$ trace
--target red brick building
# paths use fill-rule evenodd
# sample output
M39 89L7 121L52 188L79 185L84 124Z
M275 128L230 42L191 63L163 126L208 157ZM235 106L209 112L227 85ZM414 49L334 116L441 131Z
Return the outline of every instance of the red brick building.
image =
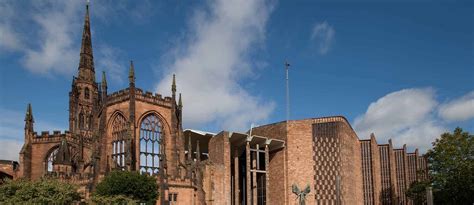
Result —
M86 196L103 177L113 170L135 171L155 176L160 188L159 204L226 204L230 205L245 204L297 204L298 200L294 192L304 195L308 204L409 204L404 193L411 182L427 177L425 160L416 153L406 153L406 149L393 149L391 143L379 146L373 134L369 140L361 140L344 117L328 117L287 121L256 127L245 133L223 131L217 134L191 130L183 130L182 125L183 104L180 95L176 96L177 88L175 78L170 86L173 95L164 97L135 87L135 73L133 61L130 65L128 88L111 93L107 90L106 76L103 72L101 82L96 82L90 26L89 11L87 6L77 75L73 79L69 99L69 130L35 133L32 106L28 104L25 120L25 142L20 153L20 164L11 175L15 178L21 177L33 180L46 176L55 177L80 185L82 191ZM419 176L418 172L425 173Z

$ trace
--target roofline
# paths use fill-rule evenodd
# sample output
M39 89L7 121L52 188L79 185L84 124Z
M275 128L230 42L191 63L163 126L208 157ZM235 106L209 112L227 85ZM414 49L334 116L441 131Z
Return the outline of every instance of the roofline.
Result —
M0 163L12 163L19 164L18 161L12 160L4 160L0 159Z
M191 129L184 129L183 132L187 131L195 133L201 135L210 135L214 136L217 134L215 133L214 133L206 131Z

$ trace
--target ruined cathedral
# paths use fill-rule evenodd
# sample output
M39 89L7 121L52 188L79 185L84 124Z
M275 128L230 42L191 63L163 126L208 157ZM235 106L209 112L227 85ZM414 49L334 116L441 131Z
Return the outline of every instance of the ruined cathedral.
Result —
M90 27L89 9L87 5L84 23L77 76L73 77L69 98L69 129L64 132L35 132L32 106L28 104L25 119L24 144L20 152L20 160L9 173L14 178L24 178L35 180L45 176L58 178L78 185L86 198L102 178L113 170L136 171L140 173L154 176L159 186L160 196L156 204L167 204L200 205L204 204L229 205L298 204L304 200L307 204L350 204L379 205L414 204L404 195L410 184L428 177L426 160L415 151L408 153L406 147L393 149L391 141L386 144L378 144L373 134L367 139L360 139L344 117L338 116L284 121L253 128L244 133L224 131L217 133L194 130L183 130L183 104L173 75L170 97L145 91L135 86L135 69L131 61L128 75L129 87L115 92L108 93L106 74L102 73L100 83L96 78Z

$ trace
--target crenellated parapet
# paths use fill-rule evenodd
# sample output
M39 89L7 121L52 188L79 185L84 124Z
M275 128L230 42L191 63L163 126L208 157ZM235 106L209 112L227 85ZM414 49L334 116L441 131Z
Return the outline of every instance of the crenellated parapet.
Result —
M146 91L145 92L142 90L138 88L136 88L135 96L136 100L137 100L149 103L156 105L167 107L172 107L172 103L174 103L171 97L164 97L160 94L157 93L153 94L152 92Z
M62 138L64 137L67 141L67 142L75 144L80 144L80 138L73 135L71 132L67 131L62 132L57 130L56 130L51 133L48 131L41 131L39 135L37 132L34 132L32 138L32 142L33 144L42 143L60 143ZM84 141L85 145L93 143L85 138L84 137Z
M127 89L120 90L116 92L112 93L111 94L107 96L107 105L111 105L127 101L128 100L129 100L130 95L130 91L127 87Z
M165 96L167 97L164 97L160 94L147 91L143 91L143 90L139 88L135 88L135 100L144 102L165 107L172 107L173 103L174 103L171 97ZM111 105L127 101L130 99L130 89L128 88L113 93L107 96L107 105Z

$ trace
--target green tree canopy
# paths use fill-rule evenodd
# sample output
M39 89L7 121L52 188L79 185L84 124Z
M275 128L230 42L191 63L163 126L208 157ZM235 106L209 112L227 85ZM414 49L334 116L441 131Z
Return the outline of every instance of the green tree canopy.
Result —
M13 181L9 180L0 186L0 204L71 204L81 199L81 195L77 191L77 187L73 185L55 180L49 179L42 179L38 181L31 181L21 180Z
M464 131L460 128L456 128L453 133L443 133L440 138L433 142L433 148L429 150L426 154L428 160L433 189L433 195L435 204L454 204L458 205L474 203L474 136Z
M412 199L415 205L421 205L426 204L426 191L427 187L429 187L431 183L430 181L416 181L411 184L409 189L406 192L406 196L411 199Z
M148 204L154 204L158 196L158 185L155 178L151 176L146 175L142 175L137 172L115 171L108 174L101 182L97 184L94 194L97 198L99 196L107 197L124 196L140 202L144 202Z

